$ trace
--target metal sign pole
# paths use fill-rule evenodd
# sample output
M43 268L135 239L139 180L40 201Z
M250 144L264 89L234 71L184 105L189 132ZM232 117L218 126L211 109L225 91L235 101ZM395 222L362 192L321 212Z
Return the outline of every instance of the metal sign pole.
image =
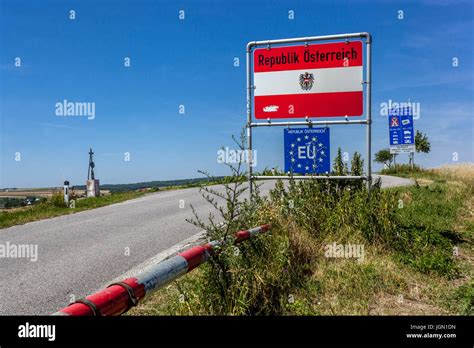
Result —
M246 60L247 86L247 131L248 153L248 170L249 192L249 198L252 199L252 193L253 189L252 184L252 168L253 162L252 139L252 117L251 112L252 106L252 102L251 98L252 94L251 69L250 63L252 46L249 44L247 45Z
M371 149L371 125L372 121L371 116L371 57L371 49L372 39L370 34L366 32L366 61L367 65L366 82L366 115L367 125L366 129L367 159L367 182L368 196L370 200L372 182Z

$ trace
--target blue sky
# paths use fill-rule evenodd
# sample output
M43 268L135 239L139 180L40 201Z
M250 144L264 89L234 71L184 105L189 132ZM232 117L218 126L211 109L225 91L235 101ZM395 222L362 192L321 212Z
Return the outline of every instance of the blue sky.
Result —
M66 178L73 184L84 184L87 174L88 150L91 146L96 154L96 176L104 183L120 183L198 177L197 169L206 170L216 175L228 174L226 167L217 162L217 151L223 146L233 147L231 134L238 134L246 121L245 48L248 41L368 31L373 35L373 152L388 146L387 118L380 115L380 104L390 100L420 102L421 114L414 127L428 134L432 145L432 153L416 155L416 163L429 167L453 162L453 152L457 153L459 162L473 162L473 101L474 83L473 50L474 6L471 1L311 1L47 1L0 0L0 110L1 116L0 187L27 187L60 186ZM283 128L272 127L255 130L254 146L258 152L258 169L284 165ZM331 157L339 146L351 154L355 151L365 152L364 126L336 126L331 128ZM65 100L95 103L95 118L55 116L55 103ZM124 67L124 57L131 57L131 67ZM69 19L69 10L75 10L76 19ZM180 9L185 11L185 20L178 19ZM21 67L15 67L15 57L21 58ZM234 67L234 57L240 58L240 67ZM185 115L179 113L179 105L185 105ZM124 152L130 152L130 161L124 161ZM287 18L290 10L294 11L294 20ZM453 57L458 58L458 67L453 67ZM407 161L407 156L399 156L399 162ZM400 9L404 19L398 19Z

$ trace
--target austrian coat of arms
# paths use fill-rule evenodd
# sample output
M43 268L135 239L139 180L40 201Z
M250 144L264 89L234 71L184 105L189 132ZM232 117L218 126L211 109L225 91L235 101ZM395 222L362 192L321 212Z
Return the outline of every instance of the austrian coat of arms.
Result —
M306 73L300 74L299 81L299 83L302 89L307 91L312 89L311 88L313 87L314 77L312 73L304 72Z

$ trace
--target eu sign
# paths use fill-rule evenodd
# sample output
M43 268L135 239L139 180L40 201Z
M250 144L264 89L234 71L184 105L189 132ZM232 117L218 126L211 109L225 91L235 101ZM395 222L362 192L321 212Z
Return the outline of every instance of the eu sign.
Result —
M291 172L297 174L330 173L330 145L329 128L298 128L296 129L284 129L284 136L285 162L285 172Z
M388 118L389 124L390 153L394 154L399 153L408 153L415 152L414 128L413 121L413 114L410 107L390 109Z

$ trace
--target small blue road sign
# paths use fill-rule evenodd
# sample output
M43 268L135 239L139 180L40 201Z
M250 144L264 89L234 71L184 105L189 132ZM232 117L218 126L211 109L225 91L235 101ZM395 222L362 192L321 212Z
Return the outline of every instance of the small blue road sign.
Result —
M413 119L413 114L410 107L406 107L404 108L390 109L388 118L389 128L390 150L391 153L409 153L415 151L415 139Z
M285 129L284 132L285 171L297 174L330 173L330 135L329 128L298 128L296 129Z

